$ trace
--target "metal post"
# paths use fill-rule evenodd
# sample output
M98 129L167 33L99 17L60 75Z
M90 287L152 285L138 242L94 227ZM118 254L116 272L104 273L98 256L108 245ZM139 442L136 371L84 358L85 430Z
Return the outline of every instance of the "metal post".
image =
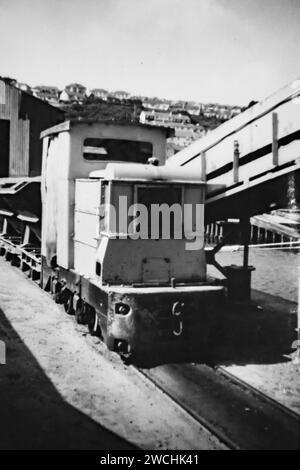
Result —
M3 225L1 234L0 234L1 236L7 234L8 228L8 224L6 216L3 221Z
M249 260L249 247L250 235L251 227L250 220L249 216L244 218L240 220L241 225L242 239L242 244L244 245L243 260L243 266L244 268L248 268Z
M296 364L300 364L300 265L298 268L298 300L297 319L297 329L296 327L297 335L297 342L296 353L293 359L293 362Z
M278 166L278 115L275 111L273 114L272 112L272 150L273 164L274 166Z
M205 182L207 180L206 173L206 154L205 152L201 152L201 180Z
M234 184L239 182L239 158L240 154L239 147L239 143L236 139L234 142L234 147L233 166L233 182Z

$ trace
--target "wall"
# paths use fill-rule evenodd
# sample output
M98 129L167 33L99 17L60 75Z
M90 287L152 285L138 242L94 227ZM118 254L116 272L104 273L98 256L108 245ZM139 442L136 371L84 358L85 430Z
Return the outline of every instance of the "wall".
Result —
M48 127L64 120L64 113L60 110L51 106L7 83L0 79L0 120L8 120L10 124L9 147L9 173L5 176L36 176L41 174L41 165L42 145L40 139L40 132Z

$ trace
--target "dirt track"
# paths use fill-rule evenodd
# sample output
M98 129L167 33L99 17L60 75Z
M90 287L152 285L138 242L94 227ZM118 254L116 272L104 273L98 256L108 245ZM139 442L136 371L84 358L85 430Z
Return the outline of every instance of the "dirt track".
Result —
M76 326L73 320L65 314L61 306L56 305L48 295L26 279L22 273L0 258L0 339L7 343L7 364L0 367L0 449L46 449L127 449L136 445L146 449L217 449L222 447L218 441L131 368L124 366L118 357L108 352L100 342L87 336L85 328Z

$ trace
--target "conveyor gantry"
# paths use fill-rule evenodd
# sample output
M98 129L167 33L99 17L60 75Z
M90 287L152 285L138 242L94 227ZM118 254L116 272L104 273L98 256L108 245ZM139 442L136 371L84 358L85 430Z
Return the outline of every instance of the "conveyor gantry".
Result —
M248 250L250 230L250 217L283 207L296 206L300 201L300 80L297 80L227 122L167 160L167 165L174 166L192 167L208 183L207 187L205 217L206 224L230 218L240 219L240 226L244 248L244 261L239 273L219 265L215 259L215 254L226 243L226 239L207 252L207 260L223 273L231 284L233 279L237 282L233 287L233 292L244 292L243 299L250 295L251 269L248 265Z

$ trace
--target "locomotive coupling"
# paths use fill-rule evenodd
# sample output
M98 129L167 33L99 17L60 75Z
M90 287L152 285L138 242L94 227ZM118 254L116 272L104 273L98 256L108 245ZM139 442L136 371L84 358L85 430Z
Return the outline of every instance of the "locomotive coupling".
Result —
M175 336L179 336L182 334L183 330L183 316L184 302L180 301L175 301L172 307L173 323L173 335Z

